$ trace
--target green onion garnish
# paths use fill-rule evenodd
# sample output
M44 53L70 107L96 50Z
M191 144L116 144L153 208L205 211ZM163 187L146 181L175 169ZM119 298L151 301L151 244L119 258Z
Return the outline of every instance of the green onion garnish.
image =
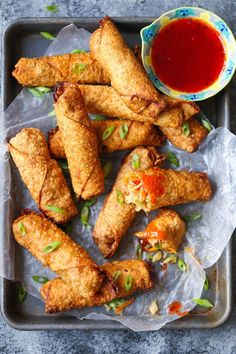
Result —
M166 159L173 165L177 167L179 167L179 162L176 156L172 151L168 151L166 155Z
M210 285L210 283L208 278L206 275L204 283L204 289L207 290L209 289Z
M59 6L55 4L51 4L53 5L45 6L45 9L51 12L58 12L59 11L58 7Z
M83 203L83 207L84 206L90 207L96 204L97 200L97 198L92 198L94 199L87 200Z
M183 219L187 222L192 222L200 219L202 215L201 213L197 212L192 212L194 213L183 216Z
M80 219L82 224L86 226L88 226L88 222L90 213L89 207L85 205L85 206L82 207L80 215Z
M164 259L162 263L164 264L171 263L175 263L177 262L177 258L176 254L171 254L169 255Z
M40 32L41 36L45 38L46 39L50 40L54 40L56 38L55 35L52 34L48 32Z
M117 189L116 192L116 197L117 201L121 206L124 202L124 197L121 191Z
M32 278L35 282L42 284L44 284L48 282L50 280L46 277L42 276L33 275Z
M188 124L188 122L184 122L182 125L182 132L186 137L189 136L190 132L189 122Z
M113 277L114 281L117 281L121 273L121 271L117 271L113 273Z
M137 258L141 260L143 255L143 251L142 248L140 244L138 244L136 248L136 252Z
M59 207L52 205L48 205L46 206L47 210L48 210L58 213L65 213L65 210Z
M193 298L192 301L194 302L198 305L204 307L211 308L215 306L207 299Z
M57 249L61 244L62 243L58 241L54 241L52 242L46 247L41 251L44 253L50 253Z
M102 139L103 141L109 138L113 133L115 129L115 127L116 126L112 125L103 132Z
M182 272L186 272L187 268L187 266L185 262L180 258L179 257L177 263L179 268Z
M107 161L103 166L104 177L106 177L111 173L112 169L112 163L111 161Z
M19 302L23 302L26 298L27 296L27 292L25 288L22 284L20 284L17 295L17 298Z
M40 87L28 88L28 90L32 95L36 97L41 98L47 93L51 91L51 89L46 87L38 86Z
M26 231L26 230L22 222L20 222L19 225L19 229L23 237L24 235L25 237Z
M70 51L70 54L78 54L86 52L85 50L81 49L77 48L79 49L74 49Z
M115 309L127 301L126 299L115 299L105 305L105 307L109 310L113 309L113 310Z
M106 120L106 117L100 115L96 115L96 116L92 118L92 120L97 121L101 121Z
M130 274L126 277L125 282L125 288L126 292L130 291L132 289L133 279L132 281L132 276Z
M79 74L85 70L86 66L86 64L80 63L76 63L75 65L74 63L73 71L75 74Z
M207 132L211 132L212 128L211 124L206 120L204 119L202 119L202 125L209 131Z
M127 136L129 130L129 126L126 124L122 124L119 129L120 136L122 140L126 138L125 137Z
M140 166L140 158L138 154L134 154L132 158L132 168L134 169L138 169Z
M68 170L69 168L68 169L68 164L67 160L58 160L58 163L60 167L64 170Z

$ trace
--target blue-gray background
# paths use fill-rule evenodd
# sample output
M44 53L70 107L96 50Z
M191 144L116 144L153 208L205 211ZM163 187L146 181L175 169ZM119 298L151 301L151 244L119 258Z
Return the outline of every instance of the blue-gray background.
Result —
M53 354L96 353L120 353L124 354L133 353L162 353L176 353L236 353L236 301L233 300L234 308L230 317L226 323L219 328L211 330L180 330L176 331L162 330L155 332L138 334L125 330L116 332L112 331L60 331L20 332L8 327L0 317L0 353L15 353L19 354L24 353L36 354L47 353ZM0 0L0 14L1 18L0 29L4 27L7 22L18 17L48 17L52 16L69 17L101 17L107 14L111 16L147 16L158 17L162 12L181 6L199 6L214 11L228 23L236 35L236 0L210 0L194 1L158 0L62 0L53 1L49 0ZM236 86L234 81L231 86L231 111L232 129L236 134ZM45 6L55 2L59 7L59 12L54 14L45 10ZM236 256L234 256L233 275L233 281L236 273ZM236 250L236 240L232 249ZM236 295L236 285L232 294Z

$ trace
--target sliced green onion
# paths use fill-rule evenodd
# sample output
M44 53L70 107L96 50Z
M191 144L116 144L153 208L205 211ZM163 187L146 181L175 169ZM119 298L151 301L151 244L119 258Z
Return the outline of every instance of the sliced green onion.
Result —
M133 279L132 281L132 276L130 274L126 277L125 282L125 288L126 292L130 291L132 289Z
M17 298L19 302L23 302L26 298L27 296L27 292L25 288L22 284L20 284L17 295Z
M106 304L107 306L106 308L110 310L113 309L113 310L115 309L127 301L128 300L124 299L120 298L122 299L115 299Z
M192 301L194 302L198 305L204 307L211 308L215 306L207 299L193 298Z
M162 263L165 264L172 263L176 263L177 261L177 256L175 254L171 254L169 255L164 259Z
M102 139L103 141L109 138L113 133L115 129L115 127L116 126L112 125L103 132Z
M54 4L46 6L45 5L45 9L51 12L58 12L59 11L58 6L57 4Z
M76 63L75 65L74 63L73 71L75 74L79 74L85 70L86 66L86 64L80 63Z
M182 272L186 272L187 268L187 266L185 262L180 258L179 257L177 263L179 268Z
M206 120L204 119L202 119L202 125L209 131L207 132L211 132L212 128L211 124Z
M141 260L143 255L143 251L142 248L140 244L138 244L136 248L136 252L137 258Z
M104 177L106 178L111 172L112 170L112 163L111 161L107 161L103 166Z
M52 34L48 32L40 32L41 36L45 38L46 39L50 40L54 40L56 38L55 35Z
M124 202L124 197L121 191L117 189L116 192L116 197L117 201L121 206Z
M179 167L180 163L179 165L179 161L176 156L172 151L168 151L166 155L166 159L173 165L177 167Z
M74 49L69 53L72 54L78 54L86 52L85 50L81 49L77 48L79 49Z
M35 282L42 284L44 284L48 282L50 280L46 277L42 276L33 275L32 278Z
M138 169L140 166L140 158L138 154L134 154L132 158L132 168L134 169Z
M188 122L184 122L182 125L182 132L186 137L189 136L190 132L189 122L188 124Z
M202 215L201 213L197 212L192 212L194 213L183 216L183 219L187 222L192 222L200 219Z
M46 247L41 251L44 253L50 253L57 249L61 244L62 243L58 241L54 241L52 242Z
M67 160L58 160L58 163L60 167L64 170L68 170L69 168L68 169L68 164Z
M89 207L85 205L85 206L82 207L80 215L80 218L82 225L88 226L88 222L90 213Z
M125 139L125 138L127 135L129 130L129 126L126 124L122 124L119 129L119 131L121 139Z
M65 210L59 207L52 205L47 205L46 208L51 211L58 213L65 213Z
M23 237L24 235L25 237L26 231L26 230L22 222L20 222L19 225L19 229Z
M207 290L209 289L210 285L210 283L208 278L206 275L204 283L204 289Z
M106 117L98 115L96 115L96 116L92 118L92 120L97 121L101 121L106 120Z
M46 87L38 86L40 87L28 88L28 90L32 95L36 97L41 98L47 93L51 91L51 89Z
M53 110L48 113L48 116L55 116L56 115L55 110L54 108Z
M163 258L163 254L162 251L160 251L156 252L153 256L152 261L154 263L158 262Z
M86 200L83 205L84 206L90 207L96 204L97 200L96 198L92 198L94 199Z
M117 271L113 273L113 277L114 281L117 281L121 273L121 271Z

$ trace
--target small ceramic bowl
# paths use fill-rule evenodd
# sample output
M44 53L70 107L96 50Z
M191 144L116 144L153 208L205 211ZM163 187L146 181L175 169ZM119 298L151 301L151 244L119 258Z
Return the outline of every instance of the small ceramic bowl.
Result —
M147 73L155 86L161 91L167 95L176 98L186 100L197 101L206 99L214 95L224 88L229 82L233 76L235 70L236 54L236 46L235 39L231 31L227 25L223 20L213 13L204 9L193 7L182 7L170 11L164 14L148 26L143 28L140 33L142 41L142 62ZM214 28L219 33L224 44L226 57L224 67L218 79L209 87L199 92L191 93L178 92L178 91L172 89L163 83L157 76L152 67L151 58L151 51L153 39L162 28L173 20L175 19L188 18L188 17L197 18L204 20Z

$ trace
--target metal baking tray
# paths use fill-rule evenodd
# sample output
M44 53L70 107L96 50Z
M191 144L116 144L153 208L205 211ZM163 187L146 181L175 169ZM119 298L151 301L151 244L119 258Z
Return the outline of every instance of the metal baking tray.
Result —
M58 33L61 28L73 22L78 27L82 27L91 32L98 28L99 18L21 18L10 23L3 32L2 45L3 60L2 61L2 107L4 111L21 89L10 73L18 59L23 56L30 57L42 56L50 43L41 37L39 31L47 31L53 33ZM1 283L1 306L2 314L6 322L12 327L22 330L74 329L125 329L122 325L114 321L90 320L80 320L68 313L64 313L53 315L44 314L44 306L41 301L29 295L23 304L19 304L16 299L16 295L17 283L2 278ZM197 309L187 316L168 324L165 328L175 329L182 328L213 328L223 324L231 313L231 245L230 243L225 250L217 264L207 270L208 275L211 283L211 290L205 295L211 299L215 304L214 310L209 311ZM229 108L229 95L227 89L216 96L200 104L202 110L215 126L223 125L228 128L230 127ZM154 20L151 18L122 17L113 19L131 47L140 42L140 38L139 33L142 28ZM1 237L14 237L3 230L1 226ZM4 211L0 217L0 222L7 217L7 211Z

